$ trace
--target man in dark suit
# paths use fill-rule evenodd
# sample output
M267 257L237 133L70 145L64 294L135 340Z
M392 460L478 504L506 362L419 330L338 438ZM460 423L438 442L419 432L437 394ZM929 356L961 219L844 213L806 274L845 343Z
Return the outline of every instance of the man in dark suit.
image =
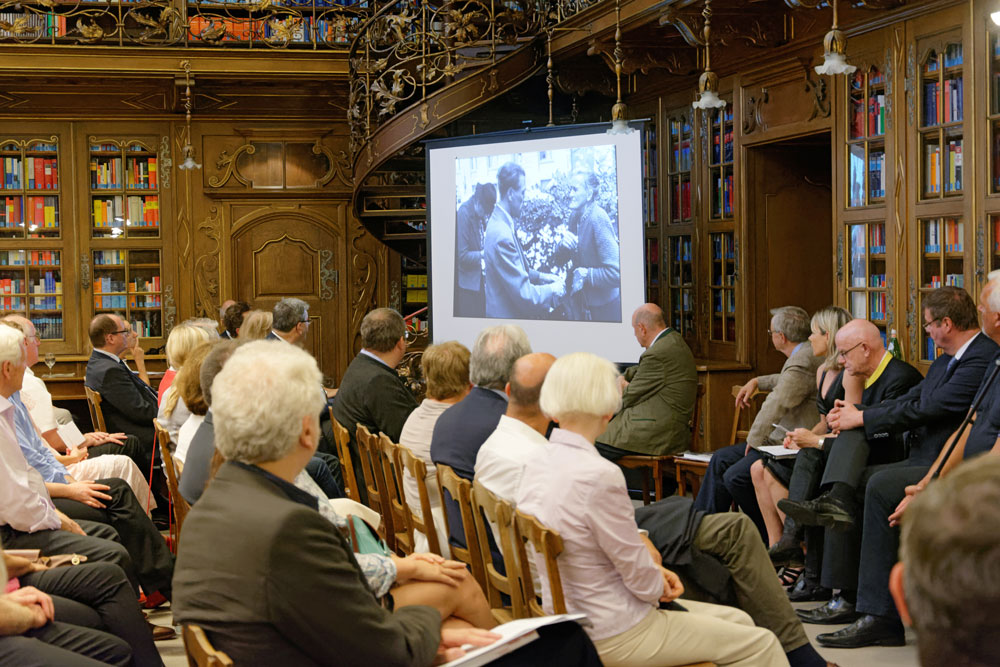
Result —
M460 317L482 317L486 316L485 305L485 293L483 285L483 246L485 235L485 224L492 212L496 202L496 189L492 183L478 183L472 197L459 206L456 216L456 257L455 316Z
M612 461L632 453L660 455L681 452L690 444L690 423L697 392L697 374L692 353L680 334L667 326L661 309L656 304L643 304L632 315L632 326L637 340L645 349L639 360L639 364L626 370L621 411L612 419L604 433L597 438L597 450Z
M492 318L537 319L546 317L558 298L565 294L565 283L555 275L540 273L529 265L517 235L515 222L519 218L525 190L525 172L518 163L510 162L503 165L498 172L498 184L499 200L493 210L486 227L484 256L486 288L486 315Z
M868 468L869 463L887 463L893 460L892 435L906 432L909 452L905 459L891 464L893 468L921 466L926 470L963 418L973 399L988 363L997 352L999 346L979 330L975 303L963 289L949 286L935 290L924 298L922 311L925 331L943 351L931 366L925 379L901 397L868 407L859 407L841 403L827 416L830 427L841 431L830 453L821 483L822 494L813 500L779 502L779 507L795 520L804 525L851 528L860 516L858 497L877 468ZM806 622L832 623L849 622L857 620L857 612L849 594L857 590L858 580L854 568L841 568L840 576L824 572L824 585L842 589L843 598L836 598L822 608L800 612ZM887 645L902 645L902 628L888 624L873 627L871 623L863 623L864 627L844 629L850 635L860 633L874 642ZM825 548L842 562L851 562L849 556L859 552L843 544L851 539L849 531L827 531ZM851 640L837 638L838 645L847 645Z
M251 310L250 305L243 301L232 303L224 309L222 319L224 330L221 335L222 338L234 340L236 339L246 313Z
M903 395L924 379L918 370L887 353L879 329L868 320L854 319L836 331L836 343L845 374L864 380L861 405L871 406ZM857 573L857 556L860 534L856 531L837 535L831 545L840 549L824 549L824 528L811 526L805 529L807 548L804 574L789 595L793 601L829 600L831 591L820 583L821 573L836 581L849 580ZM789 486L789 501L799 501L814 498L817 494L828 455L836 446L836 436L824 436L819 448L805 448L798 452ZM789 561L801 562L802 556L798 527L792 518L786 518L784 536L771 549L772 560L778 565ZM892 435L893 443L886 443L886 450L899 452L902 448L902 433Z
M154 433L152 421L157 415L157 392L150 386L144 363L144 354L130 325L117 314L99 314L90 322L89 335L93 350L86 369L85 385L101 394L102 402L101 407L108 432L123 432L138 437L141 446L136 462L140 470L147 470L154 448ZM121 357L126 351L130 351L138 369L138 374L132 372Z
M398 442L404 424L408 416L418 406L415 398L395 369L405 355L407 346L405 322L397 311L387 308L379 308L368 313L361 322L362 350L348 366L332 404L334 418L346 427L351 437L349 446L357 480L364 480L356 440L357 424L365 425L372 433L384 433L394 442ZM362 485L360 489L364 501L366 493Z
M212 383L217 448L227 461L187 517L175 574L173 611L178 622L200 624L215 647L229 654L236 664L313 665L431 665L437 656L447 661L461 656L461 645L483 646L498 637L477 628L441 628L441 615L434 607L397 604L392 612L380 606L363 578L349 542L318 513L316 498L298 489L293 482L316 450L319 430L317 415L323 399L314 389L321 376L314 360L300 349L257 341L238 348ZM541 638L501 659L498 665L599 665L593 646L576 624L558 624L558 635Z
M942 447L933 465L925 463L909 464L886 468L872 475L866 487L860 566L857 579L858 594L856 610L861 616L850 626L840 631L821 635L822 641L831 646L851 648L875 644L902 643L903 628L889 592L890 574L899 550L898 520L902 514L902 509L896 510L908 495L915 495L932 482L932 472L945 462L947 449ZM953 433L946 439L959 441L944 469L955 467L966 453L973 455L987 451L996 443L998 432L996 416L999 409L997 383L988 388L984 385L990 374L988 370L975 394L983 393L984 397L978 408L978 419L962 433ZM977 335L975 340L985 339L995 341L1000 337L1000 277L994 277L986 286L980 296L983 330L986 336ZM963 360L972 350L971 342L962 355ZM994 353L993 361L1000 359L1000 354Z

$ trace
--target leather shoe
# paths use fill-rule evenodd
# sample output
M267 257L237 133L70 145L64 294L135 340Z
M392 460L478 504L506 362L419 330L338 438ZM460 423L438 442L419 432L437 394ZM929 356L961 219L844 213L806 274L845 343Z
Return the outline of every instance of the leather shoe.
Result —
M778 507L798 523L804 525L820 526L838 529L845 529L850 527L855 523L854 508L828 493L825 493L813 500L801 501L793 501L786 498L778 501Z
M787 567L798 568L803 566L804 562L804 554L799 541L792 538L782 537L780 541L769 548L768 553L772 563L776 567Z
M803 574L794 586L787 592L790 602L829 601L832 595L832 591L807 577Z
M813 609L798 609L796 613L802 622L816 624L837 624L850 623L857 619L859 615L854 604L849 602L841 596L837 595L824 605Z
M850 625L835 632L821 634L817 636L818 643L824 647L843 648L855 648L869 646L905 646L904 630L900 621L881 616L863 615Z
M147 624L151 630L154 641L163 641L170 640L176 637L176 632L172 627L155 625L147 621Z

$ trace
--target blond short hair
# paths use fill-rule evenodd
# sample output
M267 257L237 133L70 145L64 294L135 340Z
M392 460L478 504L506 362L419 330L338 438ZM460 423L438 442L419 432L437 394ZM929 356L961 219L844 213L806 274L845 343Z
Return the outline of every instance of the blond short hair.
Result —
M168 364L175 369L179 370L186 360L191 351L200 344L210 340L210 335L203 327L182 323L171 330L166 343L166 353Z
M273 313L260 310L252 310L246 313L238 334L238 339L248 341L265 339L272 329Z
M569 415L578 414L594 416L603 416L616 413L620 410L622 402L621 393L618 387L619 372L611 362L590 353L581 352L567 355L557 360L549 371L541 388L540 405L542 412L552 418L561 419Z
M432 399L443 400L462 394L469 387L469 376L470 350L457 341L448 341L443 343L430 346L423 352L421 364L423 373L427 383L427 396Z

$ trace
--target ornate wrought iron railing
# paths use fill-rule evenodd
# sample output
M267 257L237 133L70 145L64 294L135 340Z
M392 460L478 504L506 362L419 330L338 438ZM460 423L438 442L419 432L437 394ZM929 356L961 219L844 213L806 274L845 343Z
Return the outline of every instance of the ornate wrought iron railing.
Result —
M295 48L345 51L376 8L376 3L363 0L141 0L0 0L0 43L59 45L73 46L86 45L119 46L256 48L273 49Z

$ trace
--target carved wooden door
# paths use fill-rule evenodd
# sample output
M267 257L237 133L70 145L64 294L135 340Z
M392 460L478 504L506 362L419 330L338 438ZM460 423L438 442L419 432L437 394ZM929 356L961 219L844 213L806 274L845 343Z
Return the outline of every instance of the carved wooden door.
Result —
M277 212L272 210L255 219L247 220L234 231L232 240L233 254L234 298L247 301L254 308L270 310L276 302L285 297L297 297L309 303L310 326L303 347L314 355L323 374L337 383L345 370L335 337L347 331L346 308L340 280L344 267L342 231L324 220L304 211Z

